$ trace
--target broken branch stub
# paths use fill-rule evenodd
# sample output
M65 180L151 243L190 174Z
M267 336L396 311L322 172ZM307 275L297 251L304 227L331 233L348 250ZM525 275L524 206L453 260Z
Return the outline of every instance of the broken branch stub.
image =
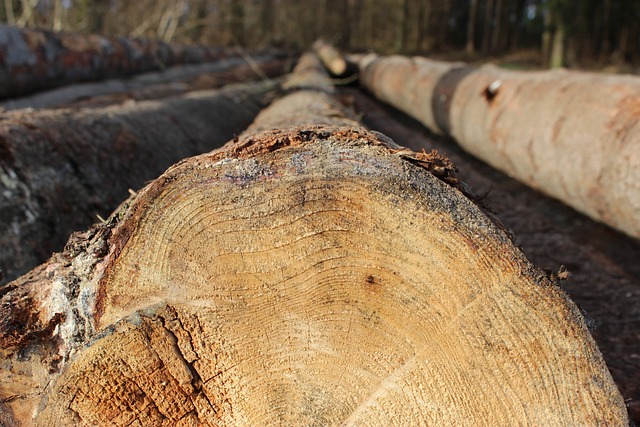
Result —
M603 222L636 238L640 237L640 78L633 76L608 75L561 70L534 72L507 71L491 66L478 68L418 58L387 57L363 62L361 68L361 83L379 98L419 120L433 131L451 136L468 152L534 188L560 200L592 218Z
M406 425L426 424L527 425L626 425L625 406L580 315L564 293L526 259L506 235L472 201L428 171L426 156L415 162L360 125L325 91L311 90L286 96L261 113L252 129L222 149L178 163L139 193L129 206L31 274L10 285L2 304L0 385L5 409L14 419L44 426L112 424L119 425ZM300 95L313 107L314 117L291 114ZM29 318L28 329L16 320Z

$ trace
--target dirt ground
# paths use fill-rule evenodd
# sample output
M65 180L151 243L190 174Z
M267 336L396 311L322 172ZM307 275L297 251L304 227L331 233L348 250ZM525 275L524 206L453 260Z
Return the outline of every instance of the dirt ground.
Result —
M452 141L429 133L423 126L399 112L382 104L355 88L343 88L341 92L346 102L352 103L367 126L389 136L399 144L417 151L435 149L450 158L459 170L458 177L468 185L476 195L485 196L483 202L494 211L506 227L512 231L516 242L535 264L554 272L566 267L570 274L568 280L562 282L565 290L578 305L584 314L612 375L625 399L632 422L640 426L640 242L592 220L561 203L529 188L464 152Z

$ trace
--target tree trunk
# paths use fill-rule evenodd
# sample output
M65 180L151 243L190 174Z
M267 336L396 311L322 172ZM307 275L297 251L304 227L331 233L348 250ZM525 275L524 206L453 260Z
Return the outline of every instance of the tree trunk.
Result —
M495 13L495 24L491 36L491 52L499 52L501 48L500 43L504 30L502 25L503 17L503 0L496 0Z
M4 0L4 17L6 21L5 22L11 25L15 25L15 17L13 5L13 0Z
M107 222L71 239L65 252L4 289L0 309L0 391L5 418L41 426L90 425L414 425L499 424L572 425L621 425L626 419L625 406L576 307L546 275L529 263L504 231L460 192L450 162L435 154L415 153L361 127L329 93L332 88L311 57L304 57L287 89L314 88L294 93L274 103L238 141L216 151L177 164L126 203Z
M362 70L361 82L375 95L419 120L433 130L450 135L466 150L508 174L598 220L606 223L636 238L640 238L640 193L638 189L640 177L640 129L638 122L640 111L640 84L636 77L605 75L562 71L518 72L489 67L477 69L460 65L417 59L391 57L372 61Z
M493 12L494 4L495 0L486 0L484 21L482 41L482 53L486 54L490 53L491 43L491 34L493 26Z
M603 22L602 31L601 42L600 59L599 57L601 63L606 63L610 57L611 51L610 32L611 34L611 16L612 0L604 0L602 18Z
M466 52L466 53L471 55L475 53L475 25L477 17L477 12L478 0L471 0L469 10L469 16L467 26Z
M260 109L265 92L272 84L262 83L211 92L194 92L183 97L160 101L146 101L127 106L120 105L99 109L72 111L68 110L32 112L28 110L5 114L0 124L0 266L11 279L44 261L55 250L61 250L70 233L96 222L96 214L105 216L127 197L129 188L137 189L178 160L215 148L248 125Z
M86 9L87 31L90 33L103 34L105 27L105 17L109 10L110 0L86 0Z
M542 66L545 68L549 68L552 45L553 30L554 20L553 12L551 6L547 5L543 9L543 31L541 43L542 57Z
M400 16L400 22L398 26L398 30L396 44L396 52L405 52L409 49L410 27L411 27L410 20L410 9L409 0L402 0L402 12Z
M82 81L92 81L161 69L171 65L213 62L231 54L231 51L208 47L172 45L160 42L66 33L57 34L47 31L38 31L8 26L0 24L0 57L5 58L0 64L0 98L14 97L36 91Z
M565 33L565 29L564 24L561 19L557 19L555 31L553 36L553 40L550 59L550 68L559 68L563 67L565 63L564 58Z

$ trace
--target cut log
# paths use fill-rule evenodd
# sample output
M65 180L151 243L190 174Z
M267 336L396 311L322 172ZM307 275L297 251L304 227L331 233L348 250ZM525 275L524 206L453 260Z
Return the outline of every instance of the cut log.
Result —
M419 120L433 131L452 136L465 150L532 187L560 200L592 218L606 223L636 238L640 238L640 87L639 77L565 71L521 72L504 70L491 66L476 68L415 58L388 57L367 62L361 69L361 81L365 87L381 99Z
M83 81L92 81L156 70L179 64L192 64L215 61L231 56L239 57L240 53L232 49L171 44L152 40L120 38L70 33L59 33L21 28L0 24L0 56L3 60L0 64L0 98L14 97L41 90Z
M252 58L254 65L249 65L246 59L241 57L230 57L211 63L176 66L160 71L145 73L122 79L110 79L105 81L74 84L22 97L0 102L0 107L7 111L28 108L38 109L74 107L72 108L103 106L130 99L138 100L162 98L194 90L207 90L221 87L227 84L252 81L263 77L272 78L280 76L289 71L289 61L285 56L278 54L262 54ZM257 66L261 70L259 75L253 68Z
M89 110L21 111L5 114L0 121L0 269L5 271L9 279L15 278L47 259L53 251L61 250L71 232L87 227L96 221L96 215L108 216L129 194L128 189L138 189L178 160L222 146L228 139L248 126L263 106L266 97L275 90L275 83L253 83L216 91L201 91L161 101L149 101Z
M28 425L380 425L627 425L625 406L576 307L546 275L529 263L503 230L458 190L448 162L438 156L404 150L362 127L325 91L321 77L310 82L299 80L290 86L316 89L294 93L274 103L236 143L175 165L115 213L109 221L71 239L65 251L3 290L0 318L0 397L6 419ZM301 67L310 75L312 58L304 57Z
M348 63L345 57L338 49L322 40L317 40L312 47L314 51L325 68L330 72L332 76L339 77L344 77L347 73L349 68Z
M514 239L531 261L561 277L564 265L569 269L569 278L560 283L584 313L588 313L587 323L592 325L591 332L618 387L626 402L632 424L640 425L640 384L637 380L638 370L634 363L640 351L640 267L637 260L640 249L640 241L616 232L605 226L588 219L566 206L516 182L504 174L474 158L447 139L430 135L413 122L405 120L400 114L390 114L389 109L355 88L344 88L338 93L354 104L357 111L363 112L363 123L370 127L406 144L415 151L436 149L445 153L460 171L466 185L482 195L482 202L488 204L491 208L514 235Z

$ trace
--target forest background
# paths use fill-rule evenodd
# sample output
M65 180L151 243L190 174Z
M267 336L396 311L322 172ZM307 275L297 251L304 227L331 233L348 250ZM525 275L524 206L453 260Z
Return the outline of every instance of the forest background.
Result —
M59 31L97 33L106 35L153 38L169 42L195 43L221 46L236 45L255 48L271 46L300 50L308 48L316 39L321 38L351 52L374 51L385 54L393 53L418 54L445 59L475 61L494 59L506 66L531 68L550 67L594 68L626 72L640 72L640 0L134 0L0 0L0 20L15 25Z

